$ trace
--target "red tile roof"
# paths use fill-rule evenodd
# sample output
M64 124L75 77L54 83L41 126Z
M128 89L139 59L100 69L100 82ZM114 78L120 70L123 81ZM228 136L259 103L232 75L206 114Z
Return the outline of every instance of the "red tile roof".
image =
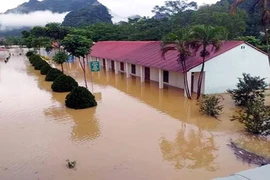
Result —
M176 62L178 53L175 51L171 51L167 53L164 60L161 54L161 42L157 41L102 41L96 43L91 50L91 56L124 62L129 62L127 63L142 65L147 67L158 68L170 71L178 72L182 72L181 66ZM207 61L219 55L224 53L229 50L244 43L243 41L224 41L221 49L217 52L211 52L209 56L205 59ZM201 64L203 59L200 56L200 50L192 56L187 59L187 71ZM211 51L212 47L210 45L207 50Z

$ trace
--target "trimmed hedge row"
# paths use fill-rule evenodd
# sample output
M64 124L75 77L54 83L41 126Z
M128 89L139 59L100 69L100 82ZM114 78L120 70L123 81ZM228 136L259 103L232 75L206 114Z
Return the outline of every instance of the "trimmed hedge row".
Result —
M30 63L34 66L36 70L40 70L41 75L46 75L45 81L53 81L51 88L54 92L70 92L66 97L65 104L68 108L77 109L83 109L92 107L97 106L97 101L96 103L95 97L87 88L83 87L79 87L78 84L75 79L62 73L62 71L52 67L38 55L34 54L34 52L30 51L26 53L26 55L29 59Z
M52 68L52 70L51 68L46 76L45 80L48 81L53 81L59 76L63 74L62 71L59 70L55 68Z
M54 80L52 86L51 84L51 89L55 92L68 92L72 91L75 87L78 87L78 82L77 84L76 80L71 77L64 74L63 74L59 76Z
M52 68L48 63L47 65L45 65L42 67L40 73L41 71L41 75L47 75L48 73Z
M65 103L67 107L74 109L83 109L92 107L97 106L97 101L96 103L95 97L89 90L84 87L82 87L78 86L80 87L75 87L66 97Z

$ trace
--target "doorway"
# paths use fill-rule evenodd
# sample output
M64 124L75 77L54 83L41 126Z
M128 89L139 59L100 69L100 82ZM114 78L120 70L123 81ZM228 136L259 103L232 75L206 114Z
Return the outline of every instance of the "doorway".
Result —
M149 67L145 67L145 79L146 81L150 81L150 68Z
M111 61L111 67L112 71L115 71L115 62L113 61Z

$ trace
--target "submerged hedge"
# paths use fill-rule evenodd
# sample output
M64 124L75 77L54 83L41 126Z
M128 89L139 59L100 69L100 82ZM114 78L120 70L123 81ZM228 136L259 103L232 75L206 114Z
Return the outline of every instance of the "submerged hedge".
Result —
M56 78L51 86L51 89L55 92L68 92L72 91L75 87L78 87L78 82L77 84L76 80L69 76L62 74L64 75L61 75Z
M84 87L82 87L78 86L80 87L75 87L66 97L65 103L67 107L74 109L83 109L92 107L97 106L97 101L96 103L95 97L89 90Z
M47 64L42 67L40 73L41 71L41 75L47 75L48 73L52 68L49 64Z
M51 68L46 76L45 80L48 81L53 81L59 76L63 74L61 71L55 68L52 68L52 70Z
M46 61L42 60L38 62L35 64L35 70L41 70L42 67L46 65L48 65L48 63Z

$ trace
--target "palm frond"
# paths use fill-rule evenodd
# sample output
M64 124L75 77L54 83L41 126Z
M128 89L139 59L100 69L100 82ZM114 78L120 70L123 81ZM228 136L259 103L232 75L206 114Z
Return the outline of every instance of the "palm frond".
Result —
M161 54L164 59L165 59L165 55L170 51L176 51L177 50L175 46L166 46L161 49Z

